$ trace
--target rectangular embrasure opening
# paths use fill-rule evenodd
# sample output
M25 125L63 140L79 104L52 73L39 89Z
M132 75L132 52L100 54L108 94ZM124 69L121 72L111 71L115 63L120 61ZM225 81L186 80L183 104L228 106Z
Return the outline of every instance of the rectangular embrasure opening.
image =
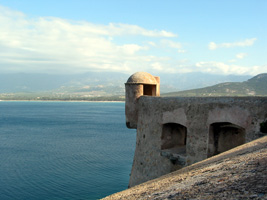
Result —
M156 85L148 85L144 84L144 90L143 88L144 94L144 95L151 96L156 96Z

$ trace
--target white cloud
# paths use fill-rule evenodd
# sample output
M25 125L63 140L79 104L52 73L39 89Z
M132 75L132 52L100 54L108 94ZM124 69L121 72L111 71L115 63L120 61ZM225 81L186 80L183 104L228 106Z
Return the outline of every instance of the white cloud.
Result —
M143 47L136 44L126 44L118 48L121 49L125 54L132 55L133 55L137 52L141 50L144 50L148 48L144 47Z
M247 55L247 53L238 53L237 55L236 53L236 58L241 59L245 58Z
M168 40L164 39L160 41L160 46L164 48L167 48L165 47L179 50L176 52L183 54L181 53L186 53L186 50L182 49L182 44L180 42L176 42L171 40Z
M225 43L217 44L214 42L210 42L208 46L210 50L214 50L218 48L225 48L240 47L252 46L257 39L258 38L252 38L250 39L246 39L242 41L230 43Z
M214 50L218 47L217 46L214 42L210 42L209 45L208 45L210 50Z
M182 47L181 43L177 42L176 42L169 40L163 39L165 40L161 40L161 44L166 47L178 49L181 49Z
M242 75L247 74L252 75L256 75L260 73L263 73L267 71L267 65L257 66L251 66L253 67L247 66L242 66L231 64L226 64L222 62L219 62L212 61L208 62L197 62L195 65L198 71L210 73L219 74L233 74Z
M233 63L237 61L236 59L232 59L227 62Z
M93 31L94 30L98 30L97 34L110 35L140 35L150 37L177 37L177 35L173 33L165 31L165 30L158 31L156 30L147 30L143 28L136 25L122 24L117 24L111 23L107 26L102 25L100 26L96 26L93 24L85 23L85 25L94 27Z
M156 47L157 46L155 42L149 41L148 44L153 47Z
M157 60L155 58L145 54L149 47L132 42L117 43L121 36L140 36L145 38L150 37L169 38L178 36L176 34L163 30L148 30L137 25L121 24L117 24L111 23L107 25L102 25L85 22L75 22L51 17L29 18L21 12L16 12L4 7L0 7L0 70L8 70L4 67L8 65L10 70L32 71L30 70L67 71L77 72L80 70L112 70L124 72L130 72L135 71L142 67L148 66L149 59Z
M186 50L179 49L178 52L179 53L186 53Z
M164 67L158 62L154 63L151 64L152 69L159 71L163 71L164 69Z
M267 65L247 67L249 66L239 66L232 63L228 65L221 62L203 62L191 63L181 55L177 56L180 60L168 55L174 51L178 53L185 53L181 42L173 41L177 35L173 33L162 30L148 30L142 27L135 25L110 23L106 25L96 24L85 22L75 22L51 17L29 18L22 13L13 11L0 6L0 72L16 71L33 72L63 72L76 73L91 70L98 70L115 71L131 73L138 71L150 71L172 73L181 73L198 71L203 72L229 74L250 74L252 75L267 71ZM249 46L254 44L257 38L251 38L244 41L233 43L221 43L223 44L210 43L209 48L212 49L235 46ZM235 56L240 59L246 56L243 52ZM123 37L123 41L119 39ZM125 42L128 38L129 42Z

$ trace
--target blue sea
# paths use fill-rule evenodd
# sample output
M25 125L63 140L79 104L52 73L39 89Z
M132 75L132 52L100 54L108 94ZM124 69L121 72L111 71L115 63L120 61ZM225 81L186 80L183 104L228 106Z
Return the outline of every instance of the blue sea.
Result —
M83 200L98 199L122 190L127 189L133 158L135 146L135 130L128 130L125 125L124 103L114 102L107 103L95 102L35 102L31 101L27 102L14 102L0 101L0 200L41 200L45 199L50 200L60 199Z

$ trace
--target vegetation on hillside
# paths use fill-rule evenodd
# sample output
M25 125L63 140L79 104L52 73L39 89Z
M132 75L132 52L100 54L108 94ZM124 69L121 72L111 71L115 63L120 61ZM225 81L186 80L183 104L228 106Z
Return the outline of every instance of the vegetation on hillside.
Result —
M267 73L263 73L265 74L260 74L252 78L247 81L237 83L235 82L231 82L223 83L208 87L197 89L188 90L163 94L162 96L185 96L183 97L190 96L199 96L203 97L208 96L267 96Z
M45 92L28 92L0 93L0 100L40 100L44 101L47 100L70 101L125 101L124 91L124 87L102 86L84 86L82 87L62 87L56 90ZM208 87L202 88L162 94L161 96L176 96L191 97L198 96L202 97L215 96L267 96L267 73L263 73L265 74L260 74L246 81L242 82L229 82L223 83Z

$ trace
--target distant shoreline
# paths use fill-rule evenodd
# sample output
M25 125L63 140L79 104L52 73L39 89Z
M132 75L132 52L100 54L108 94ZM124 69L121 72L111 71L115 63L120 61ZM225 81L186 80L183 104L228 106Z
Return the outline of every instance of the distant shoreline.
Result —
M99 101L95 100L97 101L87 100L0 100L0 102L8 101L11 102L27 101L38 102L94 102L107 103L111 102L112 103L123 103L126 101Z

